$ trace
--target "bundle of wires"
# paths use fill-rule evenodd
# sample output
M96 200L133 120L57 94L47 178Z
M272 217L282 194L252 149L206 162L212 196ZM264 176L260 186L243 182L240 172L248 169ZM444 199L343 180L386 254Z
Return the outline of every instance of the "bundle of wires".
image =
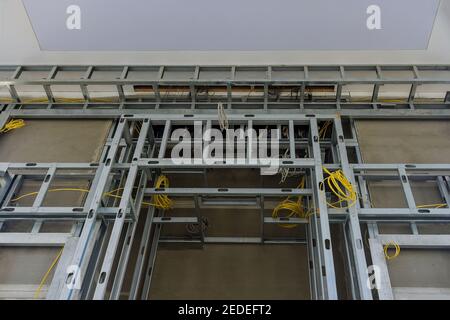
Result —
M354 187L351 183L345 176L342 170L331 172L323 166L323 171L329 175L320 183L320 189L324 191L324 185L327 184L330 190L338 199L336 202L327 203L330 207L338 209L339 208L349 208L356 204L357 197L357 193ZM344 202L346 205L342 206Z
M287 211L287 214L282 217L285 218L291 218L296 217L303 218L307 218L311 215L312 211L305 208L302 205L303 196L299 195L296 201L291 200L292 196L288 196L285 200L281 201L272 211L272 218L276 219L280 217L280 213L283 211ZM294 228L298 226L298 224L290 224L279 224L280 227L287 228ZM296 188L304 188L306 180L304 175Z
M159 195L154 195L152 198L152 203L147 203L143 202L144 205L153 206L160 209L165 209L163 210L169 209L173 206L173 202L167 195L163 194L157 194ZM167 177L163 175L160 175L157 180L155 184L155 189L162 188L168 188L169 186L169 181Z
M0 133L6 133L13 130L21 128L25 126L25 121L22 119L12 119L14 120L10 120L4 127L0 129Z
M330 120L328 121L326 121L319 131L319 137L320 139L324 139L326 136L328 129L332 123L332 121Z
M291 196L289 196L275 207L272 213L272 218L278 218L280 214L280 211L287 211L288 213L283 217L286 218L296 217L304 218L308 218L314 211L303 207L302 204L303 196L298 196L297 201L291 200ZM300 173L296 171L296 169L292 172L287 168L282 168L278 171L281 175L280 183L284 183L288 176L294 176ZM321 140L326 136L328 129L331 125L333 121L326 121L319 131L319 136ZM279 226L286 228L295 228L298 224L280 224ZM305 176L303 176L297 188L304 188L305 184ZM286 151L282 158L288 158L289 150ZM287 130L284 136L289 137Z
M278 172L281 176L279 184L284 183L288 176L289 177L297 176L300 174L301 170L302 169L296 169L298 168L291 169L287 167L281 167ZM289 149L287 149L284 154L283 153L282 159L287 159L290 157L289 154Z
M228 119L224 109L222 103L218 103L218 119L221 132L222 131L228 129L229 127Z

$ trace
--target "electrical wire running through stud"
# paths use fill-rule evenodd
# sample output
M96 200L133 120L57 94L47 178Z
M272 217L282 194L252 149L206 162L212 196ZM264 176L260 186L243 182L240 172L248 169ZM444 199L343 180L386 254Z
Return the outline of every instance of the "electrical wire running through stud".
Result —
M314 211L310 209L306 208L302 205L303 200L303 196L298 196L297 200L291 200L292 196L288 196L287 198L282 201L273 209L272 214L272 218L276 219L280 217L280 212L284 211L288 213L282 217L285 218L292 218L296 217L303 218L308 218L312 215ZM280 227L287 228L294 228L298 226L298 224L288 223L283 224L279 224ZM305 187L306 180L304 175L297 187L301 189Z
M159 195L154 195L152 199L153 200L151 204L145 203L148 205L150 205L160 209L167 210L173 207L173 202L167 195L163 194L157 194ZM155 189L166 188L170 187L169 186L169 180L166 176L162 175L160 175L157 180L155 184Z
M152 206L159 209L167 210L172 208L173 202L167 195L163 194L157 194L152 197L152 203L142 201L142 206ZM156 181L155 185L155 189L164 189L169 187L169 181L167 177L161 174ZM89 193L89 189L75 188L56 188L54 189L49 189L48 192L74 192ZM118 195L117 192L122 190L125 188L118 188L104 193L103 196L112 198L121 199L123 195ZM37 196L38 192L31 192L26 194L19 196L11 200L12 203L18 202L19 200L33 196Z
M356 204L357 198L357 193L355 188L340 169L331 173L327 168L323 167L324 172L328 175L320 184L320 189L323 191L326 183L330 190L338 199L337 201L331 203L327 202L328 206L334 208L338 209L345 208L349 208Z

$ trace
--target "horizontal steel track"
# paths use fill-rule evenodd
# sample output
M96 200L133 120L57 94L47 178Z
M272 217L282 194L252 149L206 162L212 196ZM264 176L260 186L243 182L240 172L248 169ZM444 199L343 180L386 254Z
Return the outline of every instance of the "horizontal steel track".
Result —
M191 110L206 111L217 108L218 102L223 103L228 111L257 110L270 111L272 110L290 112L294 109L304 112L312 111L327 112L338 110L350 115L366 111L380 115L391 112L424 111L424 115L431 110L447 111L450 106L448 91L450 83L450 67L446 65L398 65L338 66L333 66L0 66L0 85L7 89L4 98L0 96L0 109L24 110L31 109L64 111L73 116L72 112L99 109L94 111L117 110L123 114L124 109L133 113L154 110L165 112L172 109L176 112ZM383 97L382 87L386 85L396 85L409 86L407 94L399 101L391 101ZM439 97L427 101L416 96L422 86L441 86L434 91L440 91ZM352 98L352 85L364 85L369 87L366 99ZM68 101L61 92L70 93L77 92L79 98ZM41 91L42 99L27 98L27 93ZM108 91L112 95L107 98L97 96L99 91ZM443 111L444 117L449 114Z
M75 245L66 248L67 261L80 268L83 279L83 289L51 288L49 296L65 299L94 298L118 299L120 292L144 197L167 194L173 198L188 197L193 204L180 204L195 210L217 206L252 206L261 217L261 236L252 238L213 237L201 232L191 239L160 236L161 226L173 223L201 225L202 216L173 217L153 208L146 208L140 251L133 274L130 298L146 298L151 281L159 243L197 243L307 244L309 249L311 296L316 299L338 299L334 270L330 223L342 225L344 230L347 262L354 299L373 299L372 292L366 287L367 263L364 251L361 224L367 224L370 235L372 255L376 247L372 242L378 238L376 223L408 223L416 235L418 223L441 223L450 221L450 164L362 164L353 119L450 119L450 104L445 85L450 85L450 66L93 66L0 66L0 86L6 87L9 101L0 102L0 128L11 118L35 119L94 118L116 120L103 149L102 161L95 163L0 163L0 230L3 223L29 219L36 221L32 233L25 234L23 245L33 242L58 244L71 238ZM290 136L279 144L295 155L295 150L308 150L308 158L295 156L279 162L281 168L302 168L309 179L304 189L281 188L179 188L155 189L149 182L162 173L180 174L192 172L207 175L206 170L263 168L252 163L174 164L165 154L173 144L170 138L173 126L190 126L197 122L211 126L218 124L217 103L223 103L230 126L287 126ZM85 205L78 207L50 207L41 205L50 183L42 183L32 206L8 205L19 185L17 177L28 176L34 179L57 176L57 170L65 171L73 169L91 182ZM341 169L358 189L358 203L347 209L332 209L327 206L328 195L318 185L324 178L323 166L331 170ZM287 219L264 216L268 196L306 196L316 211L309 220L296 218ZM407 208L373 208L366 185L369 180L398 180L404 192ZM418 208L409 182L415 180L436 181L444 208ZM264 234L264 225L295 224L307 230L306 239L273 239ZM71 234L42 236L37 231L41 222L54 220L75 222ZM404 101L388 102L379 94L383 85L406 85L408 93ZM353 101L342 93L345 87L356 84L370 85L372 89L369 101ZM426 102L416 97L417 90L424 85L441 85L443 99ZM66 86L74 87L81 92L81 100L60 102L56 94ZM108 86L117 93L115 101L98 101L95 86ZM23 86L40 88L48 101L29 101ZM331 136L319 141L319 126L327 120L332 121ZM105 199L103 192L124 186L120 199ZM22 243L21 234L2 235L6 245ZM59 281L70 282L74 275L62 269L54 275ZM277 90L294 90L293 98L276 97ZM349 163L347 152L351 148L356 151L359 163ZM292 137L295 125L307 128L303 137ZM324 101L313 96L319 86L329 94ZM167 92L180 89L183 93L182 97L167 96ZM205 90L217 90L219 97L205 95ZM331 154L330 163L324 163L323 152ZM351 136L343 129L344 121L352 129ZM111 232L109 240L103 242L107 226ZM117 270L113 270L113 261L118 261ZM140 127L139 134L134 134L138 122ZM110 294L106 289L107 284L113 286ZM125 235L130 242L120 242ZM216 203L210 198L221 198ZM154 136L156 130L163 134ZM71 178L65 172L63 178Z

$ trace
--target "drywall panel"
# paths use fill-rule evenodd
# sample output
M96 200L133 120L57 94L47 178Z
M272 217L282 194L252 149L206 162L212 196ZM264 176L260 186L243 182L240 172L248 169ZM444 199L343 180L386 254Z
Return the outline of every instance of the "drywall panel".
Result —
M43 276L60 250L62 248L52 247L33 248L13 247L2 247L0 250L0 264L3 268L0 268L0 284L39 284ZM33 261L32 265L29 261ZM50 273L50 280L52 276Z
M432 250L404 249L396 259L388 260L388 267L390 274L391 285L394 287L407 287L450 288L450 268L445 267L450 265L450 252L447 250Z
M205 245L203 249L175 248L159 247L150 294L150 299L306 299L310 298L309 278L306 245ZM179 261L183 262L181 267Z
M410 163L414 164L441 163L447 163L450 156L450 141L448 137L450 133L450 121L442 120L357 120L356 125L357 135L363 162L368 163ZM395 181L369 182L369 189L373 206L379 208L403 208L407 207L403 191L399 180ZM417 205L424 205L442 202L437 184L432 181L423 182L411 181L411 186ZM379 229L383 232L384 227Z
M53 277L54 269L48 275L47 281L37 296L37 289L42 279L61 249L56 247L34 247L30 248L22 247L0 247L0 264L3 268L0 268L0 299L23 299L44 298L47 292L48 286Z
M358 120L356 123L361 152L364 162L371 163L448 163L450 156L450 141L448 138L450 135L450 121L422 120Z
M450 131L450 121L402 120L358 120L356 124L358 139L364 163L447 163L450 155L450 142L448 138ZM448 272L450 265L448 250L430 250L402 249L400 255L395 259L387 261L391 283L393 287L413 287L450 288L450 277ZM368 185L373 207L382 208L392 207L397 208L406 207L403 191L399 182L370 182ZM410 183L417 205L440 203L442 202L436 183L426 181ZM380 233L389 234L412 234L410 224L378 224ZM425 234L448 234L450 230L449 224L417 224L419 232Z
M105 120L26 120L25 127L9 132L0 136L0 162L95 162L99 157L109 129L111 125L111 121Z

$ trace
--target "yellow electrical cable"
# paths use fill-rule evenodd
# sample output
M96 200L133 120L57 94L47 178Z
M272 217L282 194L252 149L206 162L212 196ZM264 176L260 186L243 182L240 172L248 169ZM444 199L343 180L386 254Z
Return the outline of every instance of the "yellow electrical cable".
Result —
M394 259L399 256L401 249L400 251L400 246L396 243L392 241L388 243L384 246L384 254L386 258L386 259L390 260ZM390 247L392 247L393 246L395 250L395 252L393 255L389 255L388 251Z
M55 103L83 103L87 102L85 99L81 98L54 97ZM92 98L88 101L93 102L115 103L119 101L119 97L112 97L96 98ZM49 103L48 97L36 97L38 98L22 99L20 103ZM407 98L393 98L389 99L381 99L376 102L380 103L408 103ZM420 103L425 103L440 102L443 100L439 98L417 98L413 101ZM371 97L362 97L360 98L351 98L350 102L372 102ZM12 99L4 97L0 97L0 103L13 103L16 101ZM126 98L139 98L139 95L130 95ZM249 95L252 93L253 89L249 91ZM216 93L214 91L213 95Z
M46 272L43 277L37 289L34 294L34 299L40 298L39 297L39 295L48 277L52 270L53 269L60 258L62 254L64 248L63 246L59 252Z
M85 103L86 101L85 99L81 98L68 98L60 97L62 98L55 97L54 99L55 103ZM50 102L47 97L43 97L39 98L36 98L24 99L17 103L33 104L31 103L50 103ZM112 97L110 98L106 97L104 98L92 98L88 101L93 102L113 103L119 101L118 97ZM0 103L11 103L15 102L14 100L10 99L0 99Z
M328 128L332 123L332 121L326 121L322 127L319 131L319 138L321 139L325 138Z
M289 218L297 216L301 218L308 218L312 213L312 211L308 210L301 205L303 197L301 194L296 201L291 200L291 196L289 196L284 200L279 203L272 211L272 218L277 219L280 215L280 211L284 210L288 212L287 215L284 215L283 218ZM292 224L286 223L288 224L279 224L280 227L287 228L294 228L298 226L298 224ZM305 176L303 176L300 183L296 188L304 188L305 184Z
M346 178L341 170L331 173L324 167L324 171L330 176L323 181L327 180L329 186L331 190L339 199L338 201L328 205L334 208L342 208L340 207L336 207L336 205L346 201L350 203L346 208L353 206L356 202L357 194L350 182ZM319 138L321 139L325 138L328 128L331 125L332 121L326 121L319 131ZM416 208L442 208L447 206L447 204L441 204L436 204L420 205ZM339 183L344 187L344 190L341 189ZM323 182L322 187L323 189Z
M416 207L418 208L442 208L447 206L447 204L442 203L440 204L436 204L420 205Z
M407 103L407 98L394 98L390 99L381 99L377 100L377 103ZM439 98L417 98L413 101L422 103L431 102L439 102L443 100ZM371 98L369 97L363 97L359 98L351 98L350 102L372 102Z
M170 209L173 205L173 201L166 195L161 195L157 194L159 195L155 195L152 197L153 203L148 205L156 206L154 207L158 208L165 209ZM162 188L168 188L169 186L169 181L167 177L163 175L160 175L157 180L155 184L155 189Z
M290 195L285 200L281 201L272 211L272 218L277 219L279 216L280 211L284 210L289 213L283 217L285 218L289 218L297 216L301 218L307 218L311 216L314 211L305 209L301 204L302 202L303 196L298 197L297 201L290 200ZM319 131L319 136L322 140L326 135L327 131L329 127L333 122L329 120L330 121L326 121ZM298 226L298 224L279 224L280 227L287 228L294 228ZM305 176L303 176L301 181L297 188L304 188L305 182Z
M338 201L331 203L326 202L330 207L338 209L342 208L349 208L356 204L357 197L357 193L354 187L351 183L345 176L342 170L331 172L323 166L323 171L329 175L320 183L320 189L324 191L324 184L326 183L331 191L338 199ZM346 201L346 206L344 207L341 204Z
M169 209L173 206L173 202L167 195L161 194L152 196L153 203L146 202L142 202L142 205L149 206L153 206L160 209ZM155 184L155 189L162 188L169 188L169 181L167 177L161 174L158 178ZM79 192L88 193L89 191L88 189L74 188L57 188L55 189L50 189L46 192L76 191ZM121 199L122 197L121 195L113 194L125 188L119 188L106 192L102 195L113 198ZM24 198L30 197L38 194L38 192L31 192L26 194L22 195L11 200L11 202L16 202Z
M46 192L52 192L71 191L76 191L88 193L90 191L86 189L74 188L57 188L55 189L50 189ZM39 192L31 192L15 198L10 201L12 202L16 202L24 198L39 194L37 193Z
M22 119L12 119L14 120L10 120L4 127L0 129L0 133L6 133L13 130L21 128L25 126L25 121Z
M173 201L166 195L153 195L153 203L142 202L143 205L155 206L155 207L163 209L169 209L173 206ZM37 299L49 275L58 261L62 253L64 248L63 247L53 261L49 268L44 275L36 291L35 290L34 298ZM158 178L155 184L155 188L169 188L169 181L167 177L161 174ZM90 192L86 189L76 188L59 188L57 189L51 189L47 192L69 191ZM122 197L113 193L124 189L122 188L118 188L105 193L104 195L115 198L121 199ZM26 197L38 194L38 192L32 192L11 200L11 202L15 202Z
M31 99L26 99L20 102L27 103L47 103L49 102L48 98L35 98Z
M416 208L435 208L433 209L443 208L449 206L445 203L441 203L439 204L433 204L417 205ZM377 207L369 200L370 206L373 208Z

